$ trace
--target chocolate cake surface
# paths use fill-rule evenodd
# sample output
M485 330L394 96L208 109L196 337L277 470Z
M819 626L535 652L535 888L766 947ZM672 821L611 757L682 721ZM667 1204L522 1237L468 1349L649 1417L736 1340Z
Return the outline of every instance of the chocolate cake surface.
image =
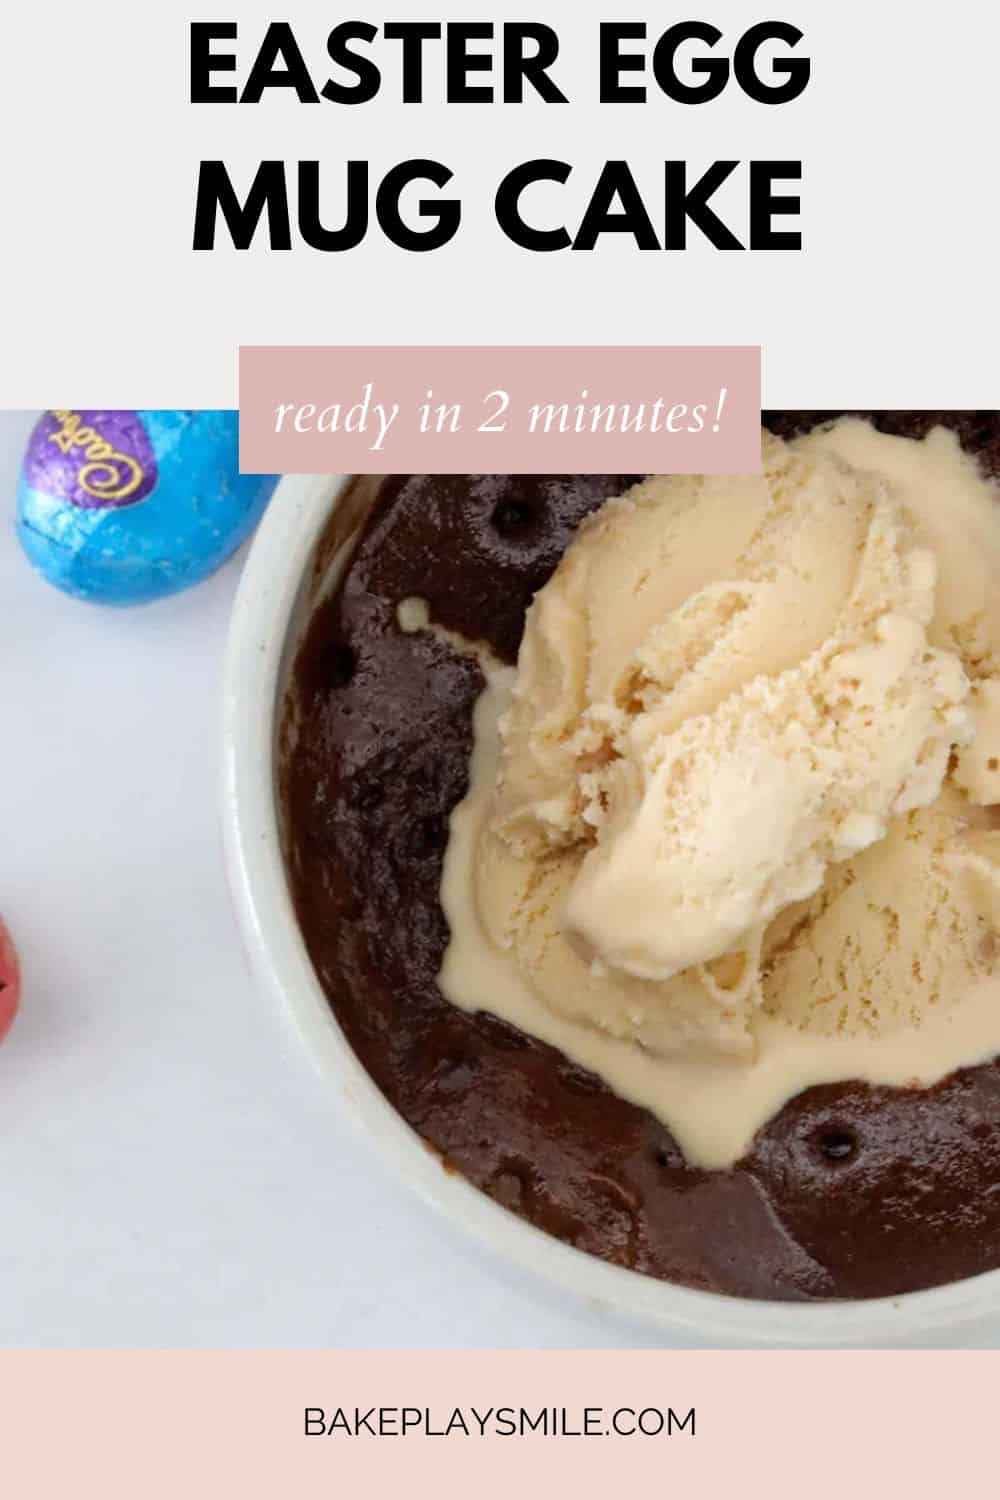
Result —
M428 632L405 634L396 620L401 599L426 599L435 623L490 645L506 661L515 660L528 604L554 570L581 518L634 481L630 475L574 477L412 476L384 480L339 588L314 614L296 661L289 698L296 724L281 771L291 885L301 927L319 978L349 1042L387 1099L442 1158L502 1205L569 1243L619 1265L690 1286L745 1297L793 1300L870 1297L934 1286L1000 1266L1000 1063L959 1071L931 1089L895 1090L843 1082L799 1094L759 1133L750 1152L731 1170L707 1173L688 1166L664 1126L549 1048L485 1013L468 1014L445 1001L435 982L449 937L438 894L450 812L467 790L473 707L484 682L477 665ZM883 430L918 437L939 423L951 427L989 475L1000 478L1000 414L985 412L861 413ZM771 431L790 437L842 412L765 413Z

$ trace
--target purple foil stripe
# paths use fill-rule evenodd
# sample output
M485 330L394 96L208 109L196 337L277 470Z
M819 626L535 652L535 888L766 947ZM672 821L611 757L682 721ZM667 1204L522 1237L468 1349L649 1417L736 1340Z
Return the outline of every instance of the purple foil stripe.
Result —
M130 411L53 410L47 413L34 432L25 457L25 476L31 488L85 509L119 508L137 503L148 496L157 482L158 469L149 438L139 415Z

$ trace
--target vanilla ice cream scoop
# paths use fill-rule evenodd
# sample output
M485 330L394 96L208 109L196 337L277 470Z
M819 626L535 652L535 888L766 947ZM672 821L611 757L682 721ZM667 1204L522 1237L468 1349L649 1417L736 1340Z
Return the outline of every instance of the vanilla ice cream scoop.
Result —
M833 459L811 464L771 442L759 484L766 494L760 528L726 580L697 591L653 627L623 664L612 698L586 705L573 745L583 817L597 832L567 895L562 919L567 935L604 964L647 979L663 979L730 953L786 906L816 891L828 867L883 837L890 816L930 803L940 790L952 748L973 738L968 679L956 654L929 647L926 631L933 615L935 564L899 505L876 477L845 470ZM579 549L600 548L603 527L629 528L638 508L675 508L684 481L652 481L579 538ZM789 635L786 624L812 591L811 619ZM718 479L707 486L701 503L711 505Z
M1000 798L1000 621L994 579L1000 575L1000 533L995 492L945 432L921 442L880 436L865 423L847 422L790 445L767 437L759 476L654 478L608 504L585 524L529 612L516 673L493 666L478 708L470 793L453 818L441 897L452 933L440 983L455 1004L493 1010L573 1057L664 1120L692 1159L711 1166L732 1162L773 1110L807 1084L855 1076L883 1082L928 1081L1000 1049L1000 994L986 998L996 960L1000 855L987 808ZM962 517L965 541L948 530L948 514Z

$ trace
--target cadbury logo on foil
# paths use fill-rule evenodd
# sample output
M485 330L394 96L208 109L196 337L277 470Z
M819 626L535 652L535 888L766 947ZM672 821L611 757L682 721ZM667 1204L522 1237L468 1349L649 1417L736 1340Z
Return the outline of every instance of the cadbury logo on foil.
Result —
M94 509L128 506L143 500L156 485L158 470L150 440L142 421L134 411L88 411L67 409L49 411L33 435L26 458L26 478L33 487L82 508Z

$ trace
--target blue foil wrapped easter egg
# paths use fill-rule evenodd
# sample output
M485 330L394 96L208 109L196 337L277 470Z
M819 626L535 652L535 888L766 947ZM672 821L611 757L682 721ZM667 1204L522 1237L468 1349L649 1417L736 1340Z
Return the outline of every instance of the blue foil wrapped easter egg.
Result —
M231 411L129 411L55 410L47 412L32 432L23 464L18 493L17 533L29 560L50 582L76 597L107 604L128 605L146 602L191 586L216 570L254 529L277 483L277 477L238 473L238 413Z

